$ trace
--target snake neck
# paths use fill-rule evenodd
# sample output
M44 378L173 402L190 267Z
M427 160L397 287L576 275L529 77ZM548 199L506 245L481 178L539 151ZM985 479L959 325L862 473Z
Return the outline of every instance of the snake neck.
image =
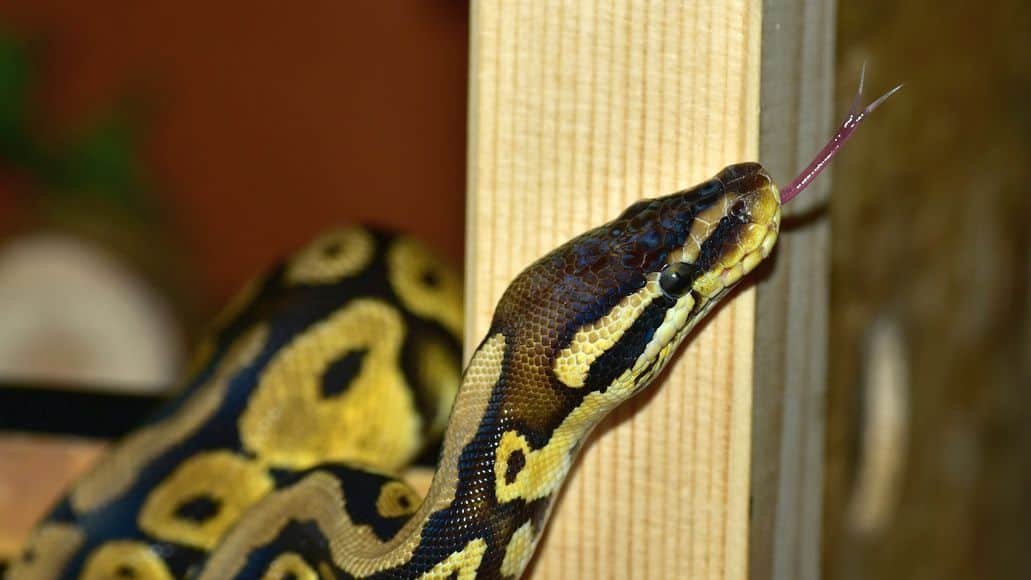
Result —
M534 407L521 399L529 389L523 372L528 368L520 358L519 337L494 329L479 346L466 370L452 413L433 483L421 507L400 533L399 551L416 546L414 555L397 554L407 559L418 560L424 555L436 559L443 555L463 563L480 578L519 576L532 554L547 519L553 493L566 473L551 481L542 481L556 474L543 472L531 450L520 445L517 426ZM522 401L519 405L512 405L513 397Z
M605 390L570 389L558 382L542 354L548 345L526 325L511 325L502 332L496 327L475 352L456 400L437 471L424 504L400 534L428 554L446 547L463 546L456 557L468 557L467 551L478 552L477 577L518 577L527 565L547 521L554 500L572 466L585 438L607 413L636 392L636 386L614 384Z
M357 556L362 572L378 572L391 562L439 562L436 571L471 572L480 578L518 577L529 562L549 516L554 499L571 468L582 443L593 427L612 409L632 393L615 387L603 392L575 391L557 386L553 373L540 354L546 345L530 325L497 325L498 321L473 355L455 402L437 471L423 504L391 542ZM406 572L423 573L429 570L406 568ZM449 562L457 567L438 569Z

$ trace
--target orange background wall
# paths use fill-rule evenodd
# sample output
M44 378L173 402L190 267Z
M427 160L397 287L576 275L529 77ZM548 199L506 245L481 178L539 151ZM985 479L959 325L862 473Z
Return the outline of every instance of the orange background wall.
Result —
M101 0L6 0L0 4L0 25L40 43L38 111L40 122L49 128L78 125L127 94L141 98L147 110L142 153L173 224L213 302L221 301L251 275L330 224L362 220L414 232L460 263L463 239L464 174L468 3L454 0L400 2L323 0L299 3Z

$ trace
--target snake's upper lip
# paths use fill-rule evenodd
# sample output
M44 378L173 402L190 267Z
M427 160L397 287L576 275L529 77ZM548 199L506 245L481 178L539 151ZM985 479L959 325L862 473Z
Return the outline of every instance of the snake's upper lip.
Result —
M758 246L744 255L740 261L724 269L720 272L719 276L724 285L728 286L735 283L745 275L749 273L764 259L769 256L777 240L778 232L777 228L771 228L766 234Z

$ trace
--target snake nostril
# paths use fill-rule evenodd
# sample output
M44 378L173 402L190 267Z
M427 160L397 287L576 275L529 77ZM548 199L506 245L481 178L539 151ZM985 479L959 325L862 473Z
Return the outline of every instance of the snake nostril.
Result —
M742 222L746 221L748 217L748 211L747 204L742 200L737 200L732 206L730 210L730 215Z

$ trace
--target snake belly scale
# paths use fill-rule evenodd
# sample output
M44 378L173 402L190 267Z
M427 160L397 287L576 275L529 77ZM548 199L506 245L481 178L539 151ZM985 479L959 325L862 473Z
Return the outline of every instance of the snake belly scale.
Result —
M759 164L738 164L695 188L632 205L613 221L573 239L528 267L505 291L488 332L462 376L459 371L460 279L411 239L356 227L330 232L251 285L218 318L180 398L128 438L70 491L39 529L8 577L20 578L263 578L286 580L341 578L509 578L519 576L532 556L553 502L587 434L609 411L645 387L663 367L686 334L737 281L771 252L779 227L779 191ZM423 498L395 476L447 428L433 484Z

